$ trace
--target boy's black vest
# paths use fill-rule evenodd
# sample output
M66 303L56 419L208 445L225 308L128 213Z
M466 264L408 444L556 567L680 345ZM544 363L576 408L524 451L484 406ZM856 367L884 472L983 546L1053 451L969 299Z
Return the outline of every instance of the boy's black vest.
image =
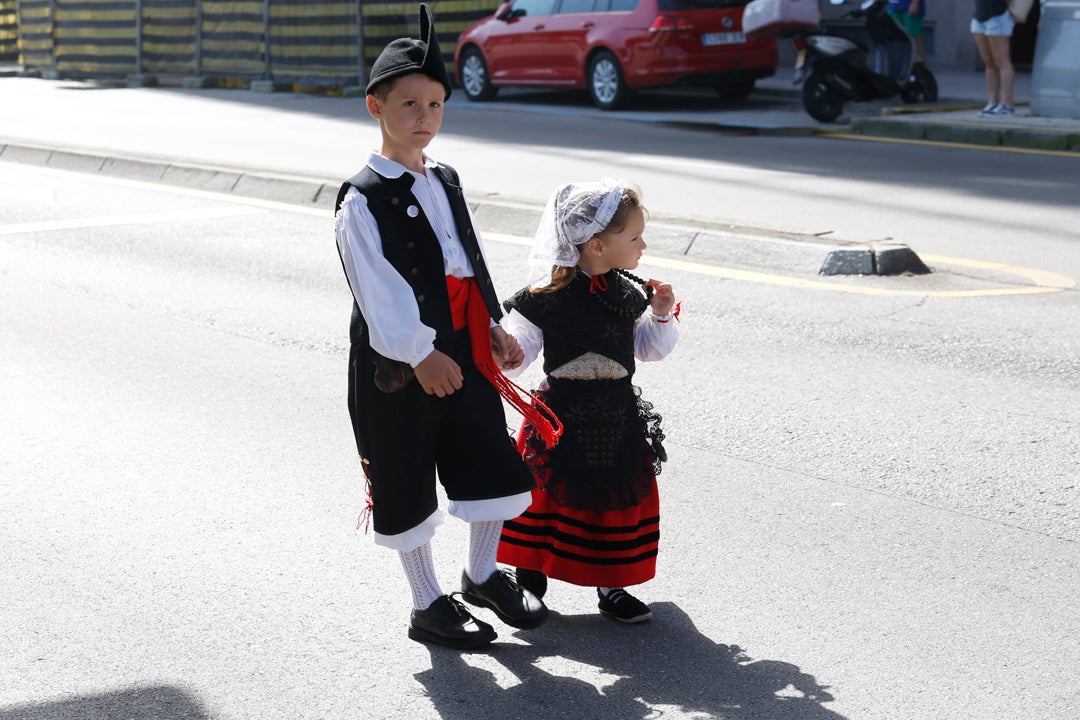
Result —
M421 322L437 331L436 347L445 352L446 344L454 333L445 276L445 267L440 243L431 224L411 191L415 178L407 172L396 178L385 178L367 166L342 185L337 196L335 214L339 211L349 187L355 187L367 197L367 205L377 224L384 256L413 289ZM442 183L448 197L458 235L473 267L476 280L491 316L498 321L502 312L466 206L457 173L453 168L441 164L432 170ZM354 299L350 336L351 341L368 343L366 324ZM393 313L395 309L387 308L384 312Z

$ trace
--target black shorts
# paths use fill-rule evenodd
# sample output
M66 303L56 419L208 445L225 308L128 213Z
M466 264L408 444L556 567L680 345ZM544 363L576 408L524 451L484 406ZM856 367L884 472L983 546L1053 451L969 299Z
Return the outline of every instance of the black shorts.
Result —
M361 456L367 460L365 468L371 484L373 507L372 514L375 533L393 536L416 527L437 510L436 471L450 501L486 500L511 496L531 490L536 484L509 434L501 396L471 361L467 332L455 333L450 354L462 366L463 388L444 398L426 394L415 379L399 392L387 394L375 389L369 347L355 343L350 354L350 412Z

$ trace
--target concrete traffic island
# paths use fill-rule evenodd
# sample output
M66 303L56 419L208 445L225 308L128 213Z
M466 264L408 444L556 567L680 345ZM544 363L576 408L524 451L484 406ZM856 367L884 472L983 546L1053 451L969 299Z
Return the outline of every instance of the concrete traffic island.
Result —
M906 274L913 275L923 275L932 272L914 251L904 244L890 242L872 244L862 247L842 248L829 252L818 274L823 275L870 275L889 276Z

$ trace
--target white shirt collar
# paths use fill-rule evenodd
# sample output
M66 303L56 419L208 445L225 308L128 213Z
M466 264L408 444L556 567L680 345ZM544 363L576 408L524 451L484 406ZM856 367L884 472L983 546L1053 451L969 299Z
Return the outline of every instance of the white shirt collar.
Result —
M400 177L405 173L410 171L403 165L387 158L376 151L372 150L369 154L367 164L380 175L388 179L395 179ZM437 162L425 154L424 157L424 166L427 168L434 168L438 166Z

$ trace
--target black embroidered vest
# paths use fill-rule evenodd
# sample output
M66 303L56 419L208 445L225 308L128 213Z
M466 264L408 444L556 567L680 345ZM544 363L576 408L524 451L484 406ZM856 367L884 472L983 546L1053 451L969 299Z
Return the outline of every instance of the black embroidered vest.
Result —
M590 290L590 280L579 272L568 286L551 293L531 293L528 288L521 290L505 303L507 309L515 309L544 332L544 372L548 373L587 352L594 352L617 361L632 376L635 371L634 340L635 317L616 313L599 301ZM609 287L602 292L609 305L620 307L630 307L641 302L643 296L627 281L614 272L604 275Z
M350 187L355 187L366 196L368 208L375 219L379 232L384 256L413 289L422 322L436 331L436 347L444 351L443 343L453 334L453 329L441 246L429 220L411 191L415 178L407 172L396 178L385 178L366 165L360 172L341 185L337 197L334 213L339 211ZM485 264L474 229L470 221L458 175L453 168L441 164L428 172L434 172L445 188L458 235L473 267L476 279L491 316L498 321L502 314L489 272ZM349 335L352 342L366 341L366 324L355 301Z

